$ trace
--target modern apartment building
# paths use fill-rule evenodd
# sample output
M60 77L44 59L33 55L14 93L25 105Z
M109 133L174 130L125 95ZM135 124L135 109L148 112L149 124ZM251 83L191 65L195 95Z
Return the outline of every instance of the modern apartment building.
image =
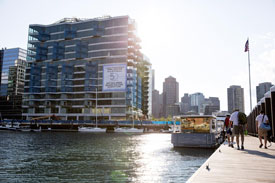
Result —
M168 114L168 110L166 109L171 105L175 105L173 104L178 103L179 99L179 85L175 78L171 76L167 77L169 78L165 78L165 82L163 82L163 108L164 116L167 117L169 117L167 116L172 114Z
M257 103L263 98L265 93L271 90L269 89L273 86L271 82L265 82L263 83L259 83L258 87L257 85L256 87Z
M244 112L245 112L244 103L244 89L240 87L242 86L233 85L228 88L227 89L228 105L228 112L231 113L236 109L239 109L239 111Z
M28 66L26 72L26 77L23 108L23 114L24 118L29 119L36 117L54 115L63 120L107 120L124 120L149 116L151 111L150 104L151 106L151 65L149 61L140 51L140 40L136 35L136 25L135 21L127 16L113 17L108 16L92 19L66 18L49 25L34 24L29 26L28 53Z
M27 51L23 49L19 48L14 48L10 49L2 49L0 55L1 81L1 91L0 96L15 95L22 94L24 90L24 83L25 75L26 61Z

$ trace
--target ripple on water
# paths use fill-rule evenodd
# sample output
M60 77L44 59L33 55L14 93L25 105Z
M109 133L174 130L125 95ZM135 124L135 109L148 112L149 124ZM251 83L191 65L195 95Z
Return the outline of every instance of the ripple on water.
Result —
M180 149L174 149L171 143L170 134L142 134L138 135L134 134L115 134L69 133L41 132L43 133L28 133L0 132L0 182L78 182L82 183L87 182L185 182L213 152L212 150Z

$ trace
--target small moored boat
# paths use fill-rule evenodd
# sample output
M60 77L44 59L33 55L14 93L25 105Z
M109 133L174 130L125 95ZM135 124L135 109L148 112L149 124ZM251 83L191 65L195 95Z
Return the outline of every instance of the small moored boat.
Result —
M106 132L106 128L91 127L79 127L78 130L80 132Z
M144 131L144 129L132 128L116 128L115 127L114 132L127 133L143 133Z
M177 116L173 119L181 122L181 131L172 133L171 137L171 141L174 147L190 147L209 148L213 148L218 147L216 146L224 140L222 139L221 138L221 132L222 128L219 128L220 124L216 124L222 122L218 121L217 123L216 117L211 115L190 115L186 116L185 115L181 116Z

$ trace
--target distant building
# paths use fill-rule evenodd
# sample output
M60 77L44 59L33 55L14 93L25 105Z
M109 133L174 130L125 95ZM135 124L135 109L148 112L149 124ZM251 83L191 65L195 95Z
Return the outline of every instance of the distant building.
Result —
M195 105L196 107L197 105L197 110L198 114L201 113L205 112L203 110L203 105L205 101L205 98L203 94L198 92L197 93L191 94L191 108L192 106L193 110L196 109Z
M180 104L179 103L175 103L177 104L167 106L166 109L168 116L166 117L171 117L172 119L172 117L180 114Z
M213 115L211 114L220 110L220 101L218 97L208 97L210 98L206 98L204 104L203 103L204 107L204 114L207 115Z
M1 81L1 91L0 96L15 95L22 94L24 90L25 71L26 67L26 56L27 54L26 50L19 48L14 48L10 49L7 49L1 50L0 55Z
M0 107L0 118L17 119L22 119L22 95L24 91L24 85L26 64L26 50L20 48L16 48L8 49L4 49L0 50Z
M155 71L156 70L152 69L152 91L155 90Z
M163 110L165 117L168 117L169 113L168 114L167 108L168 106L173 105L179 101L179 85L175 78L171 76L167 77L169 78L165 78L165 82L163 82Z
M3 61L4 49L1 49L0 52L0 90L1 88L1 81L2 71Z
M186 113L190 110L191 104L191 97L187 94L189 93L185 93L183 97L181 99L181 105L180 112L183 114L188 114Z
M265 83L260 83L258 84L260 85L256 86L257 102L257 103L263 98L265 93L268 91L270 91L270 88L273 86L271 82L263 82Z
M161 95L160 95L158 90L153 90L152 95L152 116L155 118L160 118L161 116L161 106L162 100Z
M159 95L160 99L159 97L160 101L159 99L160 109L160 117L164 117L165 115L163 109L163 93L162 93Z
M228 88L227 89L228 106L228 112L231 113L236 109L239 109L239 111L244 112L245 112L244 103L244 89L240 87L242 86L233 85Z
M207 105L206 107L205 105L204 114L207 115L211 115L216 112L220 110L219 106L215 106Z
M220 111L220 101L218 97L209 97L210 102L211 100L211 105L213 106L217 106Z

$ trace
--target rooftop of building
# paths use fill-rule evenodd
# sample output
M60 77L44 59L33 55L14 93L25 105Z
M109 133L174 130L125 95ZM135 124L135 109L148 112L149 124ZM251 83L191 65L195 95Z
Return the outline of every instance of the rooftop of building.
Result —
M3 47L5 48L1 48L1 50L13 50L17 49L22 50L26 52L28 50L18 47L13 48L9 48Z
M64 18L55 22L51 24L46 25L38 24L30 24L30 26L50 26L62 24L66 24L70 23L71 24L84 22L89 21L101 21L110 19L127 18L131 18L128 15L118 16L113 17L109 15L104 15L104 16L93 18L79 18L75 17L69 18ZM134 20L130 19L131 20L134 22Z

